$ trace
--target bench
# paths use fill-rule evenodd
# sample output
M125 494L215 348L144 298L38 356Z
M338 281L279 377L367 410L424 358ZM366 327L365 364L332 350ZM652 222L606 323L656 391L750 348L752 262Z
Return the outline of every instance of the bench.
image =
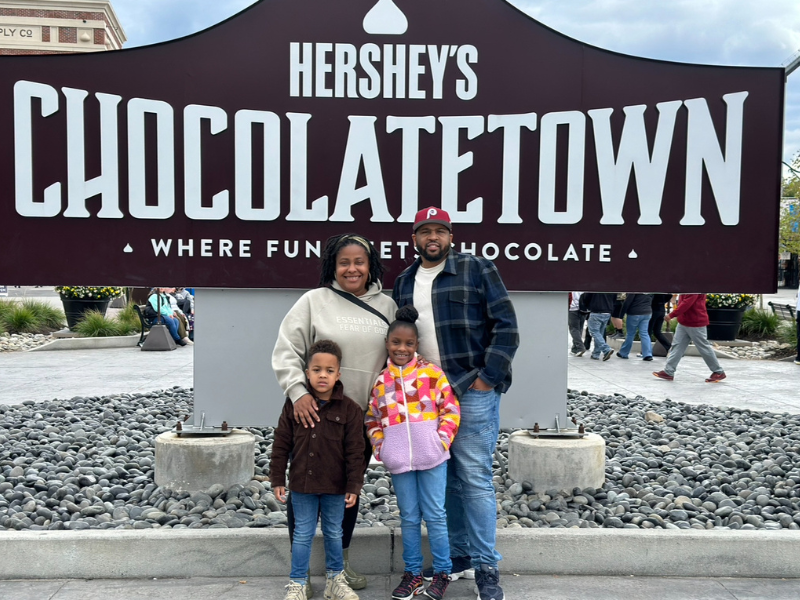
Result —
M768 304L771 308L773 313L782 320L789 321L796 325L796 317L797 311L796 307L789 304L776 304L772 302L768 302Z
M141 333L139 342L137 344L138 347L141 347L145 340L145 335L155 323L149 319L145 316L145 312L146 305L133 304L133 307L139 318L141 326Z

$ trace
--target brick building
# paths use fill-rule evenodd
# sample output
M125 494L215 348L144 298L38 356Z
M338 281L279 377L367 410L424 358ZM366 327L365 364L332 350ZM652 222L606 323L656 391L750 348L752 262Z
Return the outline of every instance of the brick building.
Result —
M127 39L110 0L0 0L0 55L53 54L91 52L120 49Z

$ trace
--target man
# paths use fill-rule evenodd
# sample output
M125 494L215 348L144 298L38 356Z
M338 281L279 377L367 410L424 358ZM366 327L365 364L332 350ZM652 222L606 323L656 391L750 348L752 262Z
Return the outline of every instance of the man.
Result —
M446 503L452 570L451 579L475 576L480 600L503 600L504 594L499 582L498 561L503 558L496 550L496 500L493 482L492 462L499 430L499 407L501 394L507 391L511 383L511 364L519 342L519 337L515 312L499 273L492 262L482 258L456 252L452 247L452 225L448 213L434 206L418 211L414 223L412 239L419 258L397 278L392 296L399 307L413 303L419 313L419 353L443 369L461 404L461 425L450 451Z
M712 373L705 381L709 383L717 383L726 378L726 374L720 365L712 346L707 337L707 327L709 320L706 305L706 294L681 294L678 299L678 306L664 319L668 324L671 318L677 318L678 323L668 355L665 367L662 371L653 372L654 376L661 379L672 381L678 364L684 355L690 342L692 341Z
M589 310L588 330L592 337L593 343L591 358L598 361L602 355L604 361L608 360L614 352L605 340L605 330L610 319L616 295L612 293L584 293L581 298L581 303Z

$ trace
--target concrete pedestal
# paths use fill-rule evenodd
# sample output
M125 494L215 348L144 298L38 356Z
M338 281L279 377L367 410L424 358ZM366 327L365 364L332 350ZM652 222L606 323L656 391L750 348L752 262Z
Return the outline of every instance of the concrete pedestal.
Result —
M509 439L508 462L508 475L517 482L527 481L533 484L533 492L543 492L549 489L570 490L574 488L601 487L605 480L605 442L599 435L589 434L583 438L534 438L525 431L513 433Z
M236 429L230 435L215 437L185 434L180 437L170 431L156 437L155 450L155 484L179 491L204 491L215 484L220 484L227 488L235 484L247 484L254 476L254 452L255 438L253 434Z

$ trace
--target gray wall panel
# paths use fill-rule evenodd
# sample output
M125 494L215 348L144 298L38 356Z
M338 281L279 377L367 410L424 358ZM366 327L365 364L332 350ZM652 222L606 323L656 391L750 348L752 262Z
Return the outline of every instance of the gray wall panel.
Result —
M258 426L275 425L284 399L271 368L271 356L281 319L303 292L296 290L199 289L196 296L195 383L195 425L199 425L201 413L205 412L205 425L218 426L225 420L231 426ZM567 308L566 293L548 293L512 292L511 297L518 315L521 343L513 365L513 386L501 403L501 423L503 427L531 427L537 422L543 427L553 427L557 414L562 427L566 422L567 352L565 344L567 328Z

